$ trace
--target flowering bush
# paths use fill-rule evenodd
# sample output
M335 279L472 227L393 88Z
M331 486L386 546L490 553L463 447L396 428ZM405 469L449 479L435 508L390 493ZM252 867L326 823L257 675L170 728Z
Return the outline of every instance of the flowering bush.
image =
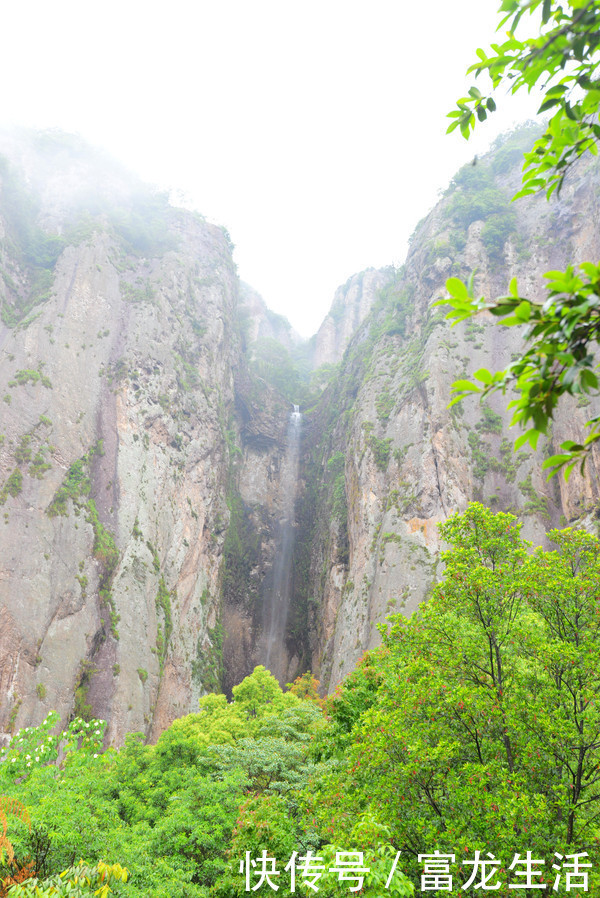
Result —
M53 710L39 726L23 728L12 738L8 746L0 751L0 782L5 778L14 779L28 776L34 768L54 763L63 764L88 762L90 758L98 758L102 751L106 722L101 720L85 721L79 718L74 719L65 731L53 733L59 722L59 714Z

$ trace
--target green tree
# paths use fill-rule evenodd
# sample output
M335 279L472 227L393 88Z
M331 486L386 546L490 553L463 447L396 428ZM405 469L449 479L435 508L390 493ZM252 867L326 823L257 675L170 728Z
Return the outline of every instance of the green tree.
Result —
M539 111L552 113L547 128L526 154L522 186L517 197L543 190L549 195L559 190L572 164L588 151L596 156L600 130L597 115L600 103L597 50L600 46L600 0L503 0L499 10L501 20L498 29L508 29L508 39L492 46L490 55L480 48L477 52L478 60L468 71L489 77L491 90L507 85L511 93L541 87L544 96ZM534 448L547 429L561 395L598 394L599 385L593 353L600 334L600 267L590 263L546 274L548 295L544 302L535 302L521 296L514 277L507 295L490 300L475 296L472 279L468 285L453 277L447 283L449 298L443 301L452 307L448 317L458 322L487 309L505 325L524 327L526 344L519 357L506 368L494 374L482 368L473 375L478 384L465 380L454 383L455 402L474 392L484 395L509 388L516 392L512 422L526 430L516 442L515 449L527 441ZM473 85L449 117L454 119L448 130L459 128L465 137L497 107L494 98ZM600 438L600 415L588 420L589 433L583 443L564 441L560 452L543 462L552 474L564 467L567 476L578 461L583 465L590 449ZM525 23L531 24L529 33L520 37Z
M13 738L0 763L0 790L28 807L32 830L18 821L12 841L17 870L29 864L40 880L52 879L82 858L92 867L101 859L118 860L133 873L126 890L137 898L184 898L203 896L225 869L224 856L244 793L246 776L235 769L215 778L206 743L197 737L193 751L187 729L180 726L171 737L159 740L160 746L143 746L141 734L130 735L122 751L101 751L105 723L75 721L66 733L51 734L59 716L52 713L40 727L23 730Z
M353 720L347 751L313 792L312 810L329 842L342 841L354 821L370 815L389 830L389 842L403 851L413 877L419 877L418 854L438 850L457 854L457 865L477 851L490 852L508 864L515 854L530 850L545 861L549 876L554 853L569 854L587 851L593 864L597 864L600 743L600 710L596 703L600 682L600 626L596 601L600 586L600 542L584 531L551 531L557 550L530 552L514 515L493 513L478 504L471 504L463 515L453 515L439 529L450 548L443 554L445 576L428 602L409 621L400 615L393 618L378 657L379 681L375 695ZM500 895L508 894L509 875L503 875Z
M284 694L275 677L261 665L254 668L253 673L232 689L234 708L239 710L247 720L251 721L299 704L301 700L289 692Z
M532 693L528 717L531 734L531 745L539 744L540 775L546 776L548 768L553 769L555 785L549 796L565 844L588 844L597 837L600 800L600 716L596 701L600 690L600 618L598 610L598 591L600 583L600 544L597 538L581 530L568 529L563 531L551 531L549 537L556 546L554 552L537 551L528 563L525 587L525 598L538 623L527 634L523 654L530 662L530 684Z

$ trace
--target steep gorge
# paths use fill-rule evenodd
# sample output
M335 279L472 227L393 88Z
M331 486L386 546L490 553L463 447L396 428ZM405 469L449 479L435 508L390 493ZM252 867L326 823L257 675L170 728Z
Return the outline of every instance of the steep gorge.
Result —
M443 293L446 277L476 270L480 292L500 293L515 273L524 292L539 293L543 271L599 256L600 174L596 165L579 168L552 206L539 197L522 202L516 212L507 201L517 181L521 134L498 147L493 155L459 173L442 201L418 227L404 268L358 274L340 291L308 354L328 372L304 390L301 437L291 410L299 378L290 387L253 361L259 341L291 360L298 341L237 277L227 233L197 216L178 210L70 137L50 134L2 138L0 178L0 394L2 401L0 460L0 732L40 721L49 710L107 718L112 742L137 729L153 740L174 717L194 710L201 693L235 686L257 663L272 663L283 683L310 666L330 690L378 638L377 627L393 609L410 613L426 595L437 573L437 522L472 498L525 515L527 537L540 543L548 526L595 515L598 500L597 457L592 458L586 476L546 485L539 468L540 456L582 427L589 409L564 408L556 420L550 443L535 456L513 453L502 401L447 409L451 381L478 367L505 365L520 337L485 320L450 330L434 303Z

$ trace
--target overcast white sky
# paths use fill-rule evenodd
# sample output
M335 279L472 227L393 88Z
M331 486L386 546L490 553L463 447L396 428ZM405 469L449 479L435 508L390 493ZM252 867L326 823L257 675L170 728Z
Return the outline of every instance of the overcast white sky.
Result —
M0 124L64 128L104 148L147 181L182 192L193 207L231 232L240 276L261 292L270 308L287 316L304 337L314 333L328 309L336 287L362 268L402 263L409 234L460 165L482 152L497 133L533 114L536 104L500 96L498 114L474 142L446 134L446 114L468 85L464 72L475 57L475 49L494 40L499 0L432 0L418 4L406 0L134 0L17 0L3 4L0 58Z

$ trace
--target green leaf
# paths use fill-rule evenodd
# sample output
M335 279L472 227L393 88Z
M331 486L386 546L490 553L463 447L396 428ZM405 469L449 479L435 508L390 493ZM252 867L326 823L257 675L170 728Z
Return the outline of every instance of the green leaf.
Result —
M561 97L550 97L542 103L537 111L537 114L541 114L551 108L557 105L562 102Z
M526 322L529 320L531 313L531 305L528 301L524 300L519 305L515 311L515 318L522 322Z
M542 469L554 468L562 466L566 462L572 458L572 455L567 453L560 453L552 456L546 459L542 464Z
M487 385L491 384L493 380L492 374L485 368L481 368L474 372L473 377Z
M543 4L542 15L542 19L543 25L547 23L550 17L551 11L551 0L544 0Z
M452 388L453 392L481 392L481 388L471 382L467 380L459 380L452 383Z
M598 378L591 370L587 369L583 369L581 372L580 378L582 385L586 391L598 389Z
M582 451L584 447L580 444L570 440L566 440L561 444L561 448L571 453L576 452Z
M455 277L451 277L446 282L446 289L451 296L457 299L468 301L471 299L466 286L463 281Z
M576 459L564 469L564 473L565 481L569 482L568 481L571 473L573 469L577 463L577 459Z
M519 436L515 442L515 451L521 448L527 441L534 450L542 433L535 428L531 428L520 436Z

